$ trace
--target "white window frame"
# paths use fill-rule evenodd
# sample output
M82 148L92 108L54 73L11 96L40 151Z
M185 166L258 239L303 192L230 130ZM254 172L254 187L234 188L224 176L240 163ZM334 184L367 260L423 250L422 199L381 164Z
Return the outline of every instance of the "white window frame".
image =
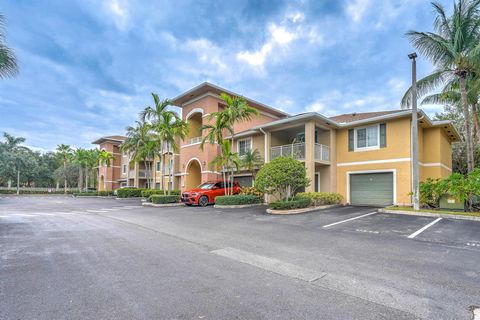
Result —
M246 141L250 141L250 149L248 150L252 151L253 149L253 140L250 136L249 138L241 139L237 140L237 153L241 156L243 155L240 155L240 142Z
M380 149L380 124L373 124L375 125L371 125L354 128L354 151L367 151ZM366 143L368 143L368 137L367 130L371 127L376 127L377 131L377 145L375 146L358 147L357 144L357 131L360 130L365 129L366 131Z
M127 174L127 173L128 169L127 171L127 166L128 165L124 164L122 166L122 174Z
M161 170L161 166L160 161L156 161L155 166L156 164L155 170L156 168L156 172L160 172Z

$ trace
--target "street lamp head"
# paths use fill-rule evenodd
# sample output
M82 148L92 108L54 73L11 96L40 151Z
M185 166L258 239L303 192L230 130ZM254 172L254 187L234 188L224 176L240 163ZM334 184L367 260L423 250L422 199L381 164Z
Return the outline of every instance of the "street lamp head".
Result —
M417 56L416 52L412 52L414 53L408 54L409 59L413 59L417 58Z

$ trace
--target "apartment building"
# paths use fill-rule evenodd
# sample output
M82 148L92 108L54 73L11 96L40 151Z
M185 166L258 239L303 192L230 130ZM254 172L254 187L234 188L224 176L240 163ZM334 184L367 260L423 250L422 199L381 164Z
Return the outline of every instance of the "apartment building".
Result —
M411 204L412 177L411 154L411 110L400 110L345 114L329 117L313 112L291 115L246 97L247 103L259 111L259 115L250 121L236 123L234 127L234 149L241 154L249 150L257 149L266 163L278 156L291 156L304 163L310 183L306 191L338 192L343 195L346 203L361 205ZM154 179L156 188L166 187L169 170L173 170L174 178L171 182L173 188L184 190L192 188L203 182L221 179L221 172L209 165L219 151L218 146L206 144L203 151L199 147L204 133L199 130L212 112L220 111L226 107L219 95L223 92L232 95L238 94L209 83L203 83L172 99L173 103L181 109L182 119L190 124L190 135L180 143L180 154L169 153L164 165L155 159ZM433 121L424 112L419 111L419 162L421 179L446 177L450 174L452 165L451 144L460 138L450 121ZM145 187L147 182L144 164L131 162L126 155L118 154L120 167L99 168L99 180L107 181L106 188L111 189L123 186ZM123 140L105 137L93 142L108 150L115 150ZM235 180L244 186L252 183L252 173L242 170L235 174Z

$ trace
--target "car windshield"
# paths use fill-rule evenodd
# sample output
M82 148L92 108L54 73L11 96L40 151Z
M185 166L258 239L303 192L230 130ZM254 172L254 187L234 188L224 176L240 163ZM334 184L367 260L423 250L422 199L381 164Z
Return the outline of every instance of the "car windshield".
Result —
M204 183L200 185L197 187L200 189L211 189L214 185L214 183Z

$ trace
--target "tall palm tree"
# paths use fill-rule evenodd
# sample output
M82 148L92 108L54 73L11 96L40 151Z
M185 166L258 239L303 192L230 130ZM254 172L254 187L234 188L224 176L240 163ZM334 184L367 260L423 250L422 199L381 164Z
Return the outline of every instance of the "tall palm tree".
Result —
M151 125L145 121L141 120L136 122L135 126L130 126L126 128L127 132L127 139L122 143L121 148L122 152L128 153L130 159L137 163L143 162L145 168L147 181L148 181L149 187L151 187L150 178L151 165L149 163L155 154L155 150L157 147L152 135L151 130Z
M78 165L79 172L78 181L78 187L80 191L81 193L83 189L83 169L85 165L86 154L86 150L81 148L79 148L74 151L73 162Z
M480 16L479 12L480 0L456 0L452 16L448 17L443 6L437 2L432 4L437 15L434 23L435 33L427 32L409 31L407 35L414 46L435 65L436 70L426 77L418 81L417 86L419 95L423 95L435 89L442 84L448 86L458 81L461 99L461 105L466 124L465 129L465 137L467 149L467 156L468 172L472 171L474 167L472 138L471 134L470 113L468 102L466 84L467 79L472 76L473 71L480 61L480 46L479 42ZM407 106L411 104L411 87L402 98L402 105Z
M113 162L115 158L113 154L112 153L105 150L102 150L98 152L97 156L97 160L99 165L102 166L110 167ZM106 182L104 179L104 185L103 187L105 191L106 189Z
M63 163L64 173L64 192L66 195L67 191L67 178L66 171L67 163L72 159L73 151L69 145L63 144L59 144L61 145L58 145L56 150L59 157Z
M227 106L222 112L224 122L227 130L230 134L231 140L231 146L233 149L234 143L234 138L235 134L234 130L234 126L236 122L250 121L253 117L258 115L259 113L257 109L250 106L243 97L231 96L225 93L221 93L220 96L222 100L224 100ZM233 166L230 177L231 179L230 184L231 192L233 192Z
M5 21L4 16L0 14L0 79L14 76L18 71L18 67L16 58L14 53L12 49L7 46L5 42Z
M263 164L264 161L257 148L254 150L249 150L244 154L240 155L241 163L242 167L246 170L252 173L252 181L253 187L255 184L255 179L256 169Z
M211 161L210 165L215 168L221 167L222 171L224 186L225 195L232 193L229 191L234 189L228 187L227 182L230 183L232 182L226 177L226 173L229 172L229 168L233 172L235 168L237 172L241 166L241 161L237 153L233 153L231 150L230 140L223 140L220 146L221 152Z
M89 149L85 151L84 167L85 173L85 182L87 189L89 186L89 179L91 176L93 168L95 168L98 164L98 158L99 150L97 149ZM93 180L93 186L95 187L96 183L95 180L96 180L94 175Z

